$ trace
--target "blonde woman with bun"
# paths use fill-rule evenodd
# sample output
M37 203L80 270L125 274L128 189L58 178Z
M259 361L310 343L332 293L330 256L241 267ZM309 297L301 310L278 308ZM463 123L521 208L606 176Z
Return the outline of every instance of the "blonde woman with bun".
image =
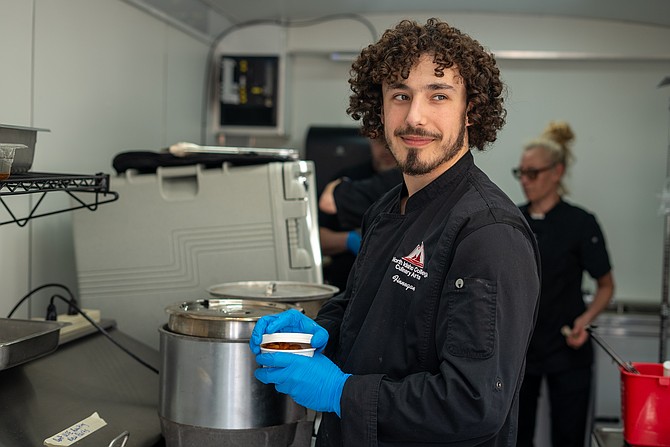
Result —
M533 446L537 406L542 380L547 379L551 416L551 438L553 447L582 447L587 437L587 421L592 378L593 348L586 328L609 303L614 293L614 282L605 240L595 215L563 199L568 191L563 180L573 159L571 145L576 137L566 122L551 122L540 137L531 141L524 147L519 165L512 173L520 182L527 201L520 207L537 239L541 256L542 277L540 306L536 325L527 355L526 373L521 391L517 447ZM584 271L595 280L596 290L588 307L583 298L582 282Z

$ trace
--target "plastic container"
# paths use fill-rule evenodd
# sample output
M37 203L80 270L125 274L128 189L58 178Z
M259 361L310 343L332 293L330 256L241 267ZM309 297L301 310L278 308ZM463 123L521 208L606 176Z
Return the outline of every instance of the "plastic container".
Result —
M624 441L633 446L646 446L663 447L670 446L670 377L663 377L663 365L659 363L639 363L633 362L633 365L641 374L630 373L620 368L621 382L621 395Z
M36 128L2 124L0 122L0 143L13 145L20 144L25 146L25 149L17 152L13 162L11 172L12 174L29 172L33 162L37 137L37 132L44 131L49 132L49 129Z
M27 149L27 146L20 144L10 144L0 143L0 180L4 180L7 179L12 171L12 166L14 162L15 157L15 153L17 149Z
M290 353L300 355L311 357L314 355L315 348L311 347L311 342L312 334L300 333L272 333L272 334L263 334L261 345L261 352L265 353L280 352ZM274 348L275 345L281 345L283 348Z

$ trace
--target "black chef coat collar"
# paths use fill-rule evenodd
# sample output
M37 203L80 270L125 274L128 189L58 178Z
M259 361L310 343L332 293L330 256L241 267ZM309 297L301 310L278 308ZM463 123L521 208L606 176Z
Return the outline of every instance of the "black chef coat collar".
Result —
M431 202L438 196L444 197L450 194L458 183L462 180L467 173L474 165L474 157L469 149L454 165L430 183L410 197L408 199L405 209L406 214L412 212L412 210L423 208L426 204ZM401 198L408 196L408 191L404 180L399 199L399 204Z

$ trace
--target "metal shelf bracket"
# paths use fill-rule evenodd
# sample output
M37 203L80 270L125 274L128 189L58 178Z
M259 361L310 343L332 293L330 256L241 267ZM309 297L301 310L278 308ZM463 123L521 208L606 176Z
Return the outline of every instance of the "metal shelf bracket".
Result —
M92 175L55 174L49 173L30 173L14 174L8 179L0 182L0 202L12 218L0 223L0 225L15 223L21 227L25 226L31 219L86 208L94 212L102 204L112 202L118 199L118 193L109 190L109 175L100 173ZM77 203L70 207L53 211L38 213L38 209L47 193L59 191L66 193ZM11 209L4 197L9 196L24 195L26 194L39 194L39 198L32 207L27 216L19 218ZM90 195L91 200L83 200L79 195Z

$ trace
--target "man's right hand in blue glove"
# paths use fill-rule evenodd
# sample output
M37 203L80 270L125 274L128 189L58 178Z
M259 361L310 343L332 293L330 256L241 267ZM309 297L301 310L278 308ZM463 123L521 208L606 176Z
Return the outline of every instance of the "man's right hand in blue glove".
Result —
M260 346L263 334L280 332L289 333L306 333L313 334L311 342L312 347L316 348L316 352L322 352L328 341L328 332L314 321L299 311L294 309L289 310L275 315L270 315L260 318L257 322L252 332L250 340L250 347L252 352L256 355L260 354Z
M280 352L276 353L261 354L256 357L257 362L265 367L255 369L255 377L265 384L274 383L276 390L292 397L294 401L303 406L321 412L334 412L339 416L341 415L340 402L345 382L352 375L343 373L338 366L321 353L316 353L311 357Z

